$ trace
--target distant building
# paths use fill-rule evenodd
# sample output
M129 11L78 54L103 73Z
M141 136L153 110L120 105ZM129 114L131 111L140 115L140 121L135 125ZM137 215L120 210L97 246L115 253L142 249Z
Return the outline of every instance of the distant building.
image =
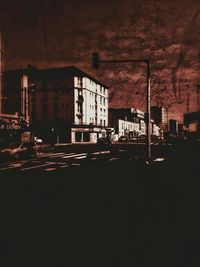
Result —
M169 132L173 134L178 134L178 121L173 119L170 119L169 122Z
M188 129L189 132L196 132L200 133L200 111L195 111L197 112L192 112L184 114L184 124Z
M185 128L183 123L178 123L178 133L181 134L185 132Z
M4 73L4 95L8 101L4 103L4 111L9 112L19 112L30 125L31 130L44 139L53 139L62 142L96 142L97 138L105 135L108 124L108 88L98 80L74 66L69 67L53 68L40 70L33 67L23 70L9 71Z
M167 121L165 109L163 107L153 106L151 108L151 117L157 125L162 126L167 124Z
M145 128L144 117L144 113L138 117L136 109L130 108L118 108L120 109L114 108L109 108L109 125L115 128L115 133L119 136L117 137L125 136L129 138L137 137L141 136L141 133L145 132L146 126Z

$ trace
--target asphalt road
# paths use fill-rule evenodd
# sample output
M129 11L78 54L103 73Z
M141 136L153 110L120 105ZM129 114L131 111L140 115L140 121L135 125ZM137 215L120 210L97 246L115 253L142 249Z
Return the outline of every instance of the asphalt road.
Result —
M104 149L96 151L94 147L89 150L83 147L75 152L65 148L60 148L41 155L36 159L31 159L14 169L0 170L0 216L1 256L2 266L117 266L150 266L154 267L183 266L193 267L200 266L199 252L200 246L200 234L199 227L200 223L199 164L199 148L195 146L185 146L171 147L163 161L154 161L150 164L146 164L144 159L136 156L135 151L122 146L111 150ZM161 156L164 152L156 152Z

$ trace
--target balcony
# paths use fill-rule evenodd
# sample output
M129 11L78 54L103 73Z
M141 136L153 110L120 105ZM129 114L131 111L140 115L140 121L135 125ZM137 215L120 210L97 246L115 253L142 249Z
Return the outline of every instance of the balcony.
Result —
M79 111L76 113L77 118L78 117L83 117L83 112Z
M79 95L78 98L79 99L75 102L79 103L83 103L84 99L82 95Z

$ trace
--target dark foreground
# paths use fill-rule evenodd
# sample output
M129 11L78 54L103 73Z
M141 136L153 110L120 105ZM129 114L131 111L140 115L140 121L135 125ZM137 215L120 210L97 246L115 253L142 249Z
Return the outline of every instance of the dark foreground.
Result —
M1 250L1 266L121 266L150 266L155 267L200 266L200 259L199 255L200 247L200 196L199 192L200 184L200 171L199 150L191 146L186 148L180 147L173 151L168 159L162 162L154 162L148 166L143 160L130 160L125 157L118 160L109 161L104 158L98 161L87 160L79 166L75 166L55 172L36 174L30 173L1 176L0 185L0 210L1 218L0 222Z

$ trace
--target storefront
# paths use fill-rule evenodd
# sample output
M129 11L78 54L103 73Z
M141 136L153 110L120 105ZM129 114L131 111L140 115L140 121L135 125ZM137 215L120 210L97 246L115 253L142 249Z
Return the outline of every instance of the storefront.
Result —
M96 127L88 125L76 125L71 128L71 142L74 143L83 143L87 142L92 143L96 143L98 138L105 137L106 137L106 129L102 127Z

